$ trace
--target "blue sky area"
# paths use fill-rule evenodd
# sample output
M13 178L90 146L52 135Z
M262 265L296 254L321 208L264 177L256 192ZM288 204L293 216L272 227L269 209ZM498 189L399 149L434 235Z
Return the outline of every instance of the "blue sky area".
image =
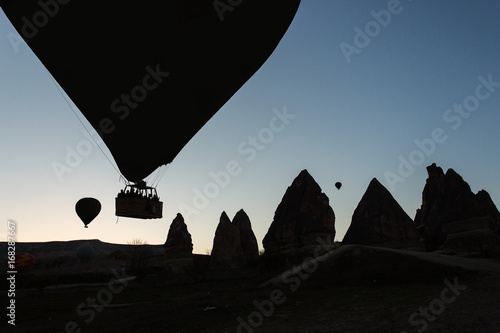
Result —
M287 188L302 169L308 169L327 195L336 216L337 239L341 241L350 223L352 215L370 180L375 177L387 188L412 219L421 204L421 196L427 175L425 167L435 162L445 170L452 167L469 183L473 191L487 190L496 204L500 204L499 135L500 105L500 20L500 1L409 1L357 1L303 0L294 21L274 53L261 68L192 139L167 168L157 188L164 205L163 219L154 220L117 219L114 215L114 197L123 186L110 154L102 143L94 143L40 62L23 42L0 10L0 129L1 182L3 189L0 193L0 237L5 240L9 218L18 222L17 241L46 241L96 238L106 242L123 243L139 237L151 244L164 244L171 221L179 211L183 213L194 243L194 252L203 253L210 248L222 210L232 218L241 207L247 212L260 245L273 219L274 212ZM97 198L104 205L100 214L85 230L74 210L77 199L88 196ZM66 165L71 172L57 173L53 167L59 164ZM338 180L344 184L340 192L333 186Z

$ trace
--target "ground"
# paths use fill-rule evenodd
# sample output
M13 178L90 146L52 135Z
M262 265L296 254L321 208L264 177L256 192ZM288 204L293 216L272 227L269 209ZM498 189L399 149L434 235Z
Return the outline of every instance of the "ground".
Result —
M7 332L153 332L265 332L309 333L319 332L500 332L500 263L493 259L468 259L428 254L409 255L405 252L379 250L362 247L353 247L342 251L317 265L304 265L304 270L292 273L264 274L257 267L241 270L210 272L195 284L181 285L164 285L160 275L150 274L140 281L136 279L124 282L115 281L123 272L118 271L101 285L47 287L42 294L36 289L19 290L16 294L16 330L4 320L0 325L8 328Z

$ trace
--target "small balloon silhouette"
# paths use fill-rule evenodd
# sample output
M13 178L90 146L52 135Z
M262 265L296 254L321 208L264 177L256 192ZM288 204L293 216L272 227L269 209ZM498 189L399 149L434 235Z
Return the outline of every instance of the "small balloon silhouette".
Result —
M341 182L337 182L336 181L335 186L339 191L342 186L342 183Z
M88 227L87 225L98 215L101 209L101 204L97 199L93 198L82 198L77 202L75 206L75 210L77 214L80 218L84 224L86 229Z

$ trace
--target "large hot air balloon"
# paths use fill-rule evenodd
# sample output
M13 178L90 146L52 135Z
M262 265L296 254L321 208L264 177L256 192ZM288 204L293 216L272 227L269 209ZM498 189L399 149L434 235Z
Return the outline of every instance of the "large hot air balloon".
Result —
M122 175L136 185L161 165L168 164L200 129L262 65L272 53L287 30L300 4L300 0L263 0L241 1L217 0L167 0L152 2L112 0L100 2L76 1L0 0L0 5L16 29L101 137L113 156Z
M335 186L339 191L342 186L342 183L341 182L337 182L336 181Z
M101 204L96 198L90 198L86 197L88 198L83 198L78 201L75 206L75 210L77 214L80 218L84 224L86 229L89 226L87 226L100 212L101 208Z

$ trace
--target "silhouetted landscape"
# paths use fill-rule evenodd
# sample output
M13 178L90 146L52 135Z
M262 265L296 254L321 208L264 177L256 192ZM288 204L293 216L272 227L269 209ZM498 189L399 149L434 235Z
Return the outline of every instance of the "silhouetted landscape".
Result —
M2 181L0 220L4 220L0 278L6 316L0 324L0 333L104 333L108 332L213 333L419 332L500 333L500 213L497 206L500 196L499 156L500 54L500 1L400 1L204 0L128 1L0 0L0 86Z
M252 230L251 219L242 208L232 219L222 211L210 255L194 254L192 240L182 214L177 214L171 225L164 245L148 245L138 239L126 245L105 243L98 240L79 240L63 242L15 243L19 258L16 280L16 332L389 332L500 332L500 284L500 213L485 189L474 194L467 183L452 169L445 171L433 164L427 167L428 178L423 187L422 203L414 218L408 216L386 188L374 177L353 213L351 224L342 242L335 242L335 215L328 198L307 170L302 170L286 190L262 243L264 251L259 253L258 241ZM7 276L3 276L4 290L9 290ZM7 243L1 243L2 251L7 252Z

